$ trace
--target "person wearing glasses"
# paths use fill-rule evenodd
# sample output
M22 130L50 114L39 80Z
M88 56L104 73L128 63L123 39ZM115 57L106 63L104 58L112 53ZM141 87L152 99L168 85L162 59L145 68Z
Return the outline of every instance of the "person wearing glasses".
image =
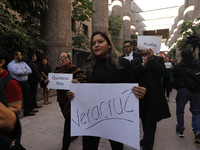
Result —
M124 54L120 57L123 57L129 60L130 61L137 57L138 57L141 55L137 52L133 51L133 49L134 47L132 42L130 41L124 41L123 46Z
M63 141L62 150L66 150L69 148L70 144L70 142L73 138L70 137L70 123L71 117L70 119L71 114L70 113L71 109L70 108L71 106L70 101L67 96L67 91L69 90L57 90L57 100L61 109L63 115L65 119L64 130ZM83 74L81 70L74 65L71 64L70 56L65 52L61 52L58 57L58 59L60 66L55 69L54 73L64 73L73 74L73 78L72 82L78 82L82 83L86 82L86 78Z

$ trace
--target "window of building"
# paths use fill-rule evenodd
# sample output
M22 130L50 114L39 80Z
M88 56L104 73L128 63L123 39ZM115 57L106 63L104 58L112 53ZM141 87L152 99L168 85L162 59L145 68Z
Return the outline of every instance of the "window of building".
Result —
M88 26L84 24L83 25L83 32L87 37L88 35Z

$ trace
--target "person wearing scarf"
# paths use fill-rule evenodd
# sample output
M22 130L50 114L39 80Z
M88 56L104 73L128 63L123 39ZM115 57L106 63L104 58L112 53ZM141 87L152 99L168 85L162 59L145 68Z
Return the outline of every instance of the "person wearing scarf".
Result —
M70 101L67 96L66 92L70 90L57 90L57 100L61 109L63 115L65 119L64 130L62 150L66 150L69 148L71 139L70 134L70 120L71 122L70 113L71 109L70 108ZM83 74L81 70L74 65L71 65L70 56L65 52L61 52L59 55L58 59L60 64L60 67L56 67L54 73L64 73L73 74L73 81L76 82L84 83L86 82L86 78Z

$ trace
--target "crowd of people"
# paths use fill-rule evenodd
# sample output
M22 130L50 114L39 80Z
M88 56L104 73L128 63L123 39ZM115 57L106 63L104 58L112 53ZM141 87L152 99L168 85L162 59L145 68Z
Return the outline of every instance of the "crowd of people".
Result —
M4 97L0 99L6 101L5 107L6 105L5 111L7 108L18 116L20 115L22 109L23 111L23 116L33 116L39 111L34 108L41 108L42 106L37 105L36 98L38 83L44 80L42 77L43 73L43 70L39 71L39 69L35 62L37 59L36 55L33 53L28 53L28 58L27 62L22 61L22 54L18 51L14 51L12 54L12 61L10 61L10 57L5 49L1 48L0 49L0 76L2 84L1 92L5 91L5 97ZM25 149L20 143L21 130L20 125L17 117L16 116L15 120L17 128L19 128L19 132L15 131L16 135L15 134L16 139L10 139L6 137L3 133L1 134L0 135L1 138L5 140L5 142L0 142L0 146L2 144L3 148L6 144L10 144L14 146L9 146L13 149L20 150L25 150ZM3 123L3 119L0 119L0 122ZM48 100L46 94L44 98ZM1 108L3 109L3 106L0 107ZM11 142L12 143L7 143L7 142ZM3 124L0 125L1 127ZM23 105L23 110L22 108Z
M185 70L193 68L200 74L200 64L199 60L195 58L193 52L189 49L183 50L181 54L182 60L178 63L167 56L165 58L154 55L153 49L138 49L138 52L133 51L133 45L131 41L125 41L123 44L124 55L119 56L112 42L107 33L98 31L93 33L91 39L91 53L88 59L87 75L85 76L81 70L71 63L70 57L68 53L63 51L58 54L58 58L59 66L52 70L46 58L43 58L40 66L36 65L37 58L36 54L29 52L27 62L22 61L22 54L18 51L12 52L12 61L9 61L9 57L7 53L4 49L0 48L0 86L1 90L0 101L0 132L0 137L8 138L10 140L0 142L0 144L6 148L11 143L20 150L26 150L20 143L21 129L18 117L23 107L23 116L32 116L38 112L37 108L41 108L42 106L37 105L36 97L38 85L38 82L43 90L44 105L52 104L49 100L48 77L48 73L66 73L73 74L73 78L72 83L137 83L140 85L132 87L132 91L139 100L139 112L142 124L143 133L143 137L140 143L144 150L153 150L155 135L157 124L160 120L168 118L171 116L168 104L170 97L170 93L174 87L178 92L176 98L176 107L177 123L175 131L179 137L184 137L184 109L187 102L190 101L190 110L192 114L192 125L195 138L195 143L200 144L200 105L199 101L200 95L200 89L198 86L194 89L190 88L186 81L187 73ZM72 137L70 136L71 114L70 104L74 97L73 91L67 90L57 90L57 99L63 116L65 120L64 127L64 131L62 145L62 150L68 150ZM88 136L82 136L83 146L83 150L97 150L99 145L100 137ZM123 150L123 143L117 142L109 139L112 150ZM16 134L10 134L11 132Z

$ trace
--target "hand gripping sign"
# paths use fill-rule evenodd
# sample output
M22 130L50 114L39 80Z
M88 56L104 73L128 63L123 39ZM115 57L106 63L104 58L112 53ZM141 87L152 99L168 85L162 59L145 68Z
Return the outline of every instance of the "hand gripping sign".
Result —
M48 88L51 89L61 89L65 90L69 89L69 84L70 84L73 77L73 75L72 74L60 73L49 73L48 76L50 78L48 78L50 82L48 84Z
M153 36L138 36L137 39L137 48L140 50L146 50L150 48L155 52L153 53L159 53L160 51L161 46L161 42L162 38L161 37Z

